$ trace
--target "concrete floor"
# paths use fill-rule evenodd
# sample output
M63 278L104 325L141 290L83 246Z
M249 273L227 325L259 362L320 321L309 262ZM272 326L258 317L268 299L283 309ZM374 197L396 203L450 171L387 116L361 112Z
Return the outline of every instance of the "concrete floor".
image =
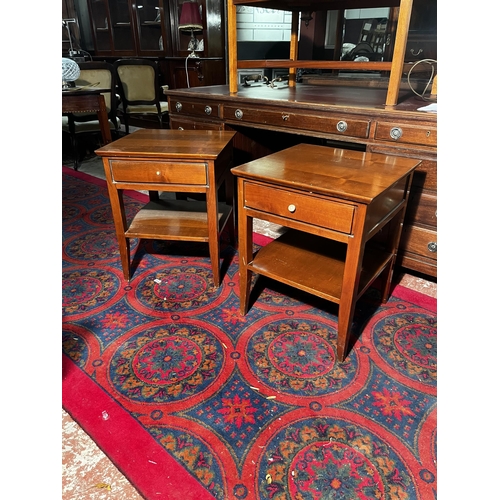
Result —
M62 500L95 500L114 499L139 500L143 498L104 454L92 440L66 412L62 409ZM432 297L437 297L437 283L408 274L399 274L394 279L402 285ZM79 171L104 179L105 178L101 159L89 154L82 162ZM280 232L280 227L264 221L254 221L254 231L267 236L276 237ZM63 163L72 167L72 159L63 154Z

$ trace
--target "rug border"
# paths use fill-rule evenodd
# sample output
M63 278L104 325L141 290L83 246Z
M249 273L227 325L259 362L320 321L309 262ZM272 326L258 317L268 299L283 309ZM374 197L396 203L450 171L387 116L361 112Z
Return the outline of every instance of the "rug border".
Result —
M146 498L155 498L171 500L215 500L213 496L153 438L141 424L69 358L63 354L62 359L63 384L62 397L62 405L65 410L89 436L133 486ZM108 428L111 422L114 429L120 429L120 433L113 434ZM127 447L123 446L123 437L122 433L126 433ZM181 482L184 490L180 493L176 487Z

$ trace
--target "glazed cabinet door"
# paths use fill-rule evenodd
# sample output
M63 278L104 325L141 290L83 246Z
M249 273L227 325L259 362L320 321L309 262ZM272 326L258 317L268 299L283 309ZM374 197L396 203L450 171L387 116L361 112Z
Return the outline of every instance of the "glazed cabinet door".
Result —
M91 20L94 43L95 55L100 56L124 57L131 56L162 56L169 55L167 48L171 47L170 38L170 27L163 6L163 0L142 0L138 3L133 0L88 0L89 13Z

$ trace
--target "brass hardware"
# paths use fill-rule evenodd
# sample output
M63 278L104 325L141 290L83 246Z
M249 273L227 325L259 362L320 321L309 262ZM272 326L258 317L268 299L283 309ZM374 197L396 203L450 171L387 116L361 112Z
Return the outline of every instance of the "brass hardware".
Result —
M435 242L430 242L427 246L429 251L433 253L437 252L437 243Z
M288 207L288 210L292 213L294 213L296 210L296 206L292 204L291 203Z
M423 52L423 49L420 48L416 54L413 48L411 50L410 48L410 53L415 56L417 56Z
M205 112L208 116L209 115L211 114L212 110L211 106L207 105L206 107L205 105Z
M162 172L158 171L155 173L159 176L161 173Z
M282 114L282 117L283 121L288 121L289 119L289 115L287 114Z
M237 119L241 119L243 116L243 111L239 110L241 109L236 109L235 112L235 116Z
M179 125L178 130L184 130L184 128L180 126Z
M175 107L177 112L180 112L182 110L182 106L181 102L176 102L176 103Z
M399 127L393 127L390 131L390 136L392 139L397 140L403 135L403 132L401 128Z
M427 131L426 136L426 137L430 137L431 131Z
M336 126L337 130L337 131L341 132L345 132L347 129L347 123L344 121L339 121Z

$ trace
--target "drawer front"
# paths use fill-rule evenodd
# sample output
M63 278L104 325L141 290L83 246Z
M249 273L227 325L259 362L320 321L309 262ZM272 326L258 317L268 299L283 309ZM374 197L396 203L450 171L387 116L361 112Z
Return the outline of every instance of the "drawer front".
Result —
M114 182L139 182L150 183L207 185L207 165L203 163L163 162L110 160L110 165Z
M349 234L351 233L354 210L353 206L307 195L246 182L244 190L244 202L246 207L303 222Z
M375 139L377 140L388 141L396 143L418 144L430 146L437 146L437 128L394 123L376 123Z
M221 122L208 122L196 120L185 119L185 120L175 117L170 116L170 128L180 130L224 130L224 124Z
M414 62L426 59L432 59L437 60L437 33L417 33L410 31L408 35L405 54L405 62ZM425 64L422 64L421 67L429 67Z
M417 223L437 227L437 196L422 192L421 190L416 189L411 191L408 203L405 221L409 224Z
M414 253L429 258L437 260L437 232L430 230L414 226L404 226L401 238L400 248L407 252Z
M173 114L180 113L195 116L203 117L220 118L221 116L219 104L212 102L205 102L193 101L186 99L169 98L169 111L171 115Z
M224 106L224 118L227 120L235 120L248 123L255 123L267 125L320 132L359 138L367 138L369 134L370 120L365 120L353 119L345 116L330 114L326 116L318 114L292 113L288 111L268 110L231 106Z

